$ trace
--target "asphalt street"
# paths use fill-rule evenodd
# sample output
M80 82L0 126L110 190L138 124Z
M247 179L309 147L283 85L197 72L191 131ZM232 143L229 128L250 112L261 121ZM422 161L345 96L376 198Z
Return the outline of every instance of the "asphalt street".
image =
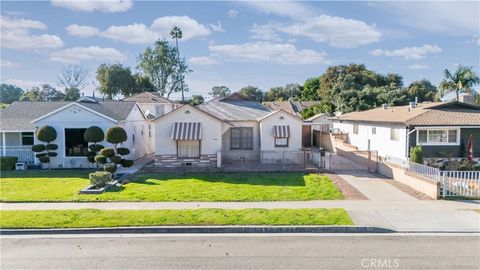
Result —
M231 270L242 269L409 269L480 269L480 234L301 234L230 234L221 235L217 234L177 235L141 234L143 235L105 235L1 236L1 269L227 269Z

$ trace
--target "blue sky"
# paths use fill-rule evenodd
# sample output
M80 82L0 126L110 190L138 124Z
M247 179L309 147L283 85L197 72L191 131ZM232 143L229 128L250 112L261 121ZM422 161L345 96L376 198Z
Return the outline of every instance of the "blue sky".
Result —
M188 76L190 94L207 94L213 85L226 85L235 90L247 85L255 85L264 90L294 82L302 84L308 78L319 75L330 65L354 63L364 63L369 68L382 73L400 73L404 78L406 83L425 78L437 85L441 81L445 67L452 70L459 64L473 66L478 73L480 69L480 5L479 1L461 2L368 2L364 1L346 2L300 2L278 1L237 2L233 1L194 2L180 1L175 2L87 1L65 1L55 0L33 2L1 1L1 82L12 83L25 88L44 83L56 85L57 75L65 64L78 64L90 69L90 85L83 91L90 95L95 86L95 71L100 63L121 63L135 69L138 54L157 39L168 36L168 30L175 24L182 28L185 37L179 44L181 54L187 58L193 73Z

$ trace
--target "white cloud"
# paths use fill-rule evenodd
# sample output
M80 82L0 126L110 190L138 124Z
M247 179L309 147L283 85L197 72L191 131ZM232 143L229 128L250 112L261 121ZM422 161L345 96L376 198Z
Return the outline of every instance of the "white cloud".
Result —
M254 24L252 29L250 31L253 35L252 34L252 38L256 39L272 41L279 42L283 41L282 40L278 34L277 29L281 27L281 25L276 23L269 23L261 25Z
M43 23L39 21L30 20L21 18L20 19L12 18L4 16L0 16L0 26L2 30L7 29L38 29L43 30L47 28L47 26Z
M164 16L156 19L152 24L150 28L161 36L164 37L169 37L170 30L175 26L180 27L182 31L183 35L182 39L187 40L195 38L207 36L211 34L211 32L209 28L195 20L187 16Z
M412 66L411 64L408 68L412 70L417 70L428 69L429 67L428 65L414 64Z
M133 5L133 0L52 0L52 5L65 8L76 11L84 11L86 12L99 11L107 13L119 12L123 12L129 10Z
M228 16L231 18L236 18L239 14L240 13L236 10L230 9L228 12Z
M303 20L307 21L312 14L313 8L306 5L298 2L284 1L278 1L274 2L268 1L245 1L240 3L242 3L252 7L259 11L267 14L271 14L281 16L285 16L296 19Z
M387 50L377 49L370 52L371 55L378 56L401 57L407 60L413 60L424 59L427 54L438 53L442 52L442 50L439 46L435 45L426 44L420 47L405 47L400 49L392 50Z
M219 64L219 61L211 57L206 56L203 56L199 57L192 57L188 59L188 63L191 65L212 65Z
M218 32L225 32L225 31L220 21L218 21L217 24L209 24L209 26L213 31Z
M94 36L99 34L100 30L94 27L86 26L85 26L74 24L67 26L66 29L69 35L81 37L89 37Z
M111 26L105 31L100 34L103 37L109 38L114 40L131 44L143 44L152 43L157 40L160 36L149 28L142 24L133 24L125 26Z
M209 47L212 57L220 59L224 59L235 62L268 62L282 64L315 64L330 63L327 59L327 54L324 52L319 52L312 50L298 50L293 44L276 44L268 42L257 42L253 43L234 44L222 45L210 45Z
M50 60L65 63L77 63L81 61L88 60L115 61L121 61L125 60L126 56L119 51L113 48L104 48L93 46L89 47L76 47L57 51L50 53Z
M0 35L1 47L27 51L40 51L44 49L58 48L63 47L64 43L61 38L55 35L44 34L40 35L34 35L29 32L30 29L42 30L46 29L46 25L41 22L25 19L14 19L4 16L0 16L0 25L1 31Z
M369 25L362 21L325 15L321 15L304 22L296 23L292 25L278 28L280 31L296 36L305 36L317 42L328 43L330 46L344 48L350 48L375 42L379 40L382 34L376 30L374 26Z
M8 68L9 67L18 67L21 66L17 63L11 61L0 59L0 67Z
M16 79L6 79L8 80L4 80L3 83L14 85L23 89L29 89L33 87L35 87L45 83L46 82L30 80Z

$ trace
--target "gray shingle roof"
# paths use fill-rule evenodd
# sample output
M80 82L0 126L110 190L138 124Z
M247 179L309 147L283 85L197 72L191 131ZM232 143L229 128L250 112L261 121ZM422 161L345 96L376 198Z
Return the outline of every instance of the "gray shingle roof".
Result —
M198 108L223 120L228 121L255 121L260 118L269 114L271 111L258 102L254 101L244 100L234 99L236 100L223 99L221 100L215 100L199 105Z
M4 109L0 111L0 130L35 130L35 125L31 123L31 121L42 116L69 104L73 102L14 102ZM89 102L80 102L78 103L101 114L119 121L126 119L136 103L134 102L122 102L111 101L107 102L101 102L97 103Z

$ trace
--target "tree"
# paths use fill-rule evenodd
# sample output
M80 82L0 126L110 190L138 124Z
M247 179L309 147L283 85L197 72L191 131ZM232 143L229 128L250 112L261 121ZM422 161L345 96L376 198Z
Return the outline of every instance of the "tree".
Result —
M252 86L248 86L241 89L240 89L238 93L247 98L251 100L254 100L258 102L262 102L263 100L263 93L259 88Z
M10 104L15 101L19 101L21 97L24 93L23 89L20 88L13 85L7 84L3 84L3 82L0 86L0 102L6 104Z
M434 101L436 98L438 90L437 89L434 85L432 85L430 81L423 79L424 80L416 81L412 82L406 89L407 92L410 99L418 98L419 103L420 102L427 101Z
M416 146L410 147L410 161L420 164L423 164L423 150L421 145Z
M39 154L35 155L41 163L49 163L49 169L51 169L50 158L57 156L56 150L58 149L58 144L51 144L57 137L57 132L53 127L49 126L43 126L37 130L35 134L38 140L45 144L37 144L32 146L32 151Z
M301 91L301 86L297 84L293 83L292 84L288 84L284 87L274 87L265 93L264 97L264 101L283 101L288 100L292 98L296 98L300 95Z
M170 35L174 40L175 38L177 57L177 62L179 62L180 61L180 57L178 43L178 39L181 39L183 36L183 34L180 28L176 26L175 26L171 29L170 34ZM184 102L184 91L185 89L183 87L184 78L181 79L177 78L177 82L175 82L180 84L181 95L182 97L182 102ZM178 70L177 71L176 74L177 76L182 73Z
M65 94L57 90L51 86L47 84L44 84L39 87L34 87L30 89L30 90L24 93L20 99L22 101L61 101L65 99Z
M204 103L204 97L201 95L192 95L193 96L189 99L185 101L187 102L184 103L194 106L196 106L200 104Z
M96 126L92 126L87 129L86 130L84 134L84 140L89 143L89 152L87 152L87 160L91 163L96 163L97 168L98 168L98 164L95 160L95 156L99 153L98 152L104 148L104 146L98 143L102 142L105 138L104 132L103 131L100 127Z
M319 100L322 98L319 96L320 84L320 80L317 76L317 78L311 78L305 81L305 82L301 91L301 95L300 96L302 100L309 100L316 101L314 100Z
M109 147L101 149L99 154L95 156L94 160L99 163L104 165L103 170L110 173L114 175L117 170L118 166L126 167L130 167L134 164L133 160L124 159L123 156L130 155L130 149L123 147L119 147L123 142L127 141L128 137L126 131L122 127L116 126L108 129L105 135L105 140L113 145L113 148Z
M302 116L303 119L307 119L311 117L320 113L326 113L332 116L335 110L335 106L331 103L328 101L321 101L320 103L309 107L305 109L300 112Z
M168 98L172 93L186 90L186 85L184 81L185 75L191 72L186 63L185 59L178 57L177 50L169 45L167 41L163 40L159 40L155 43L153 48L147 47L144 51L138 58L138 66L145 76L149 78L151 83L155 86L156 91L161 95Z
M155 86L150 82L149 78L140 74L134 74L135 82L135 88L137 92L155 92Z
M459 93L465 93L474 94L473 87L474 86L480 83L480 79L478 75L474 72L472 67L468 67L460 65L454 73L450 72L447 68L444 72L445 79L440 83L439 87L440 91L438 92L441 97L451 92L455 92L457 102L459 99Z
M65 96L64 100L67 101L75 101L79 99L80 97L80 93L79 89L75 88L66 88L65 91Z
M222 98L227 96L231 94L231 90L226 86L214 86L208 94L214 98Z
M77 65L65 65L61 72L57 77L58 84L66 89L70 89L72 88L81 90L85 88L88 84L88 78L89 74L89 70Z
M102 94L106 95L108 99L112 99L116 96L120 94L124 96L128 96L135 93L135 79L132 75L129 67L125 67L120 64L101 64L98 68L96 72L96 77L98 82L100 83L99 90Z

